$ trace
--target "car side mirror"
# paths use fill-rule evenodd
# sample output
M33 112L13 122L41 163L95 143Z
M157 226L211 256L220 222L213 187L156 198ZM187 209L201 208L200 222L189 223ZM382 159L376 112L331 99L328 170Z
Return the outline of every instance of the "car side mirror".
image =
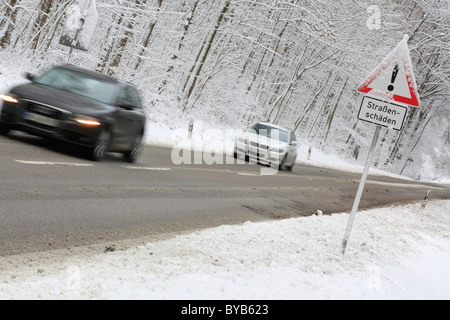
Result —
M25 78L31 81L34 81L35 80L37 76L34 74L27 72L25 74Z
M297 146L297 142L295 141L291 141L290 145L295 146Z

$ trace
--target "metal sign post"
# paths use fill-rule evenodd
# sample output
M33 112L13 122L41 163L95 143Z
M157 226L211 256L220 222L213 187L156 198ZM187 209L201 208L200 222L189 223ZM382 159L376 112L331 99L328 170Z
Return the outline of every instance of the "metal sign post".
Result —
M342 244L342 252L345 253L346 248L350 234L354 221L359 205L366 181L371 163L372 163L374 150L378 141L381 126L377 125L375 132L369 152L366 161L365 167L363 173L357 192L352 209Z
M385 127L400 131L403 127L407 111L407 106L391 103L396 102L418 107L420 104L420 100L414 75L408 46L407 42L409 38L406 34L403 39L397 46L358 87L358 91L364 93L372 95L363 97L362 104L358 115L358 119L375 124L377 126L367 158L365 166L352 209L342 244L342 252L345 253L346 248L350 234L364 188L375 148L378 140L381 127Z

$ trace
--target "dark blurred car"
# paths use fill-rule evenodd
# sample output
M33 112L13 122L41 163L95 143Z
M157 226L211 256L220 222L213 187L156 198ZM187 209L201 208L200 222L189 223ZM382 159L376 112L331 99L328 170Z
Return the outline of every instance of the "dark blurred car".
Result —
M122 152L128 162L135 162L141 152L146 119L139 95L135 87L130 84L102 74L70 65L66 65L53 68L38 76L26 74L31 83L14 87L9 93L0 95L0 131L6 135L11 129L23 131L35 135L52 138L87 147L93 160L97 161L101 160L106 152Z

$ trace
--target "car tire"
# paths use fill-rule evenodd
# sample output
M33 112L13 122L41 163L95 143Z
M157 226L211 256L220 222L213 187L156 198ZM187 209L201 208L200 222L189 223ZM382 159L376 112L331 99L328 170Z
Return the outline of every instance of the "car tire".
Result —
M142 152L142 135L141 135L137 137L132 147L132 149L126 152L125 152L124 156L126 161L130 163L134 163L137 162L137 161L140 156Z
M292 165L288 167L286 165L286 170L290 172L292 172L294 166L295 164L296 158L296 156L292 162Z
M10 130L10 128L4 124L0 124L0 134L5 135L3 136L7 136Z
M285 164L287 157L287 153L283 158L281 162L280 162L278 167L279 171L284 171L282 170L286 168Z
M108 129L102 129L99 133L92 149L91 150L91 156L92 160L97 161L101 161L104 157L108 149L111 138L111 135Z

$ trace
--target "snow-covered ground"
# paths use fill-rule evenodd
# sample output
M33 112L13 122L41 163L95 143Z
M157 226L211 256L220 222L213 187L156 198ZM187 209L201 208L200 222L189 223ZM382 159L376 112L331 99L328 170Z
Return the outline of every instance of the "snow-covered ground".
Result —
M249 299L254 300L333 299L450 299L450 200L429 200L424 210L420 202L358 212L345 254L342 253L342 242L349 216L348 213L337 213L329 216L317 215L270 222L254 223L248 222L241 225L224 225L213 229L201 230L188 234L168 235L162 239L144 238L111 244L0 258L0 299L119 299L234 300ZM352 166L336 163L335 158L317 155L321 160L300 161L324 166L332 165L348 171ZM148 133L148 140L155 140L155 134L163 132L159 129Z

